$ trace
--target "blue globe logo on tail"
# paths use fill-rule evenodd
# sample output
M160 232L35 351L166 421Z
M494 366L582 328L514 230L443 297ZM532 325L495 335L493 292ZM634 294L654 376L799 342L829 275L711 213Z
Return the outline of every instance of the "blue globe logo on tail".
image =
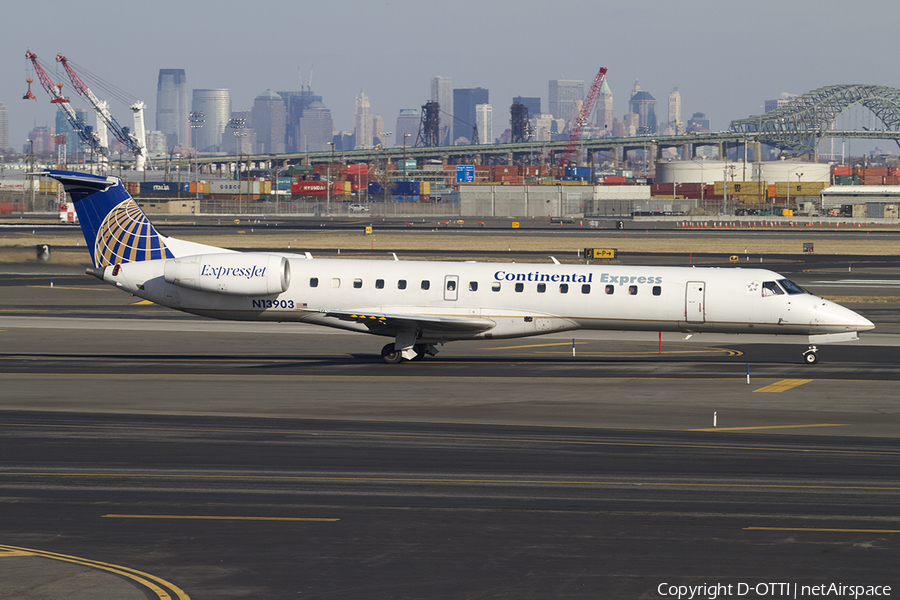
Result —
M165 245L165 238L158 233L122 184L119 179L76 172L46 170L46 174L62 183L74 203L88 248L93 248L92 259L96 268L117 264L175 257Z
M102 267L122 263L151 260L172 257L163 240L133 199L128 198L108 213L97 230L94 251L94 261L97 266Z

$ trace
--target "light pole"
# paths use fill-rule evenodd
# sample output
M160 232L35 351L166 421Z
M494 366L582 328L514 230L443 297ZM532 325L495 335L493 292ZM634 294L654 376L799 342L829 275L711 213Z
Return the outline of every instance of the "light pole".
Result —
M387 213L388 193L389 177L388 173L389 163L389 156L387 146L387 138L393 134L393 132L386 132L383 134L384 142L383 146L384 154L384 167L382 180L383 186L383 190L384 204L383 211Z
M330 172L334 162L335 142L327 142L330 144L332 153L332 158L327 169L326 180L326 214L330 216L330 193L331 187Z
M786 207L790 205L790 174L798 170L803 167L798 167L788 171L787 184L787 188ZM802 172L798 174L798 184L801 178L803 173Z
M195 159L195 163L194 167L195 173L195 188L196 200L200 198L199 189L199 163L196 159L198 155L194 133L196 129L203 127L203 123L205 122L205 114L200 111L193 111L189 113L189 120L192 131L192 136L191 145L193 150L192 155Z
M241 168L242 137L246 135L242 130L245 125L246 119L242 118L232 118L227 125L232 128L235 137L236 149L236 179L238 183L239 193L239 212L242 212L243 196L243 191L240 172Z
M34 154L33 147L34 139L28 139L26 140L30 145L30 149L29 154L30 162L29 177L31 196L31 210L34 211L35 209L35 201L34 178L33 174L34 172Z
M405 183L407 177L406 172L406 138L411 136L413 134L405 133L403 135L403 179Z
M273 195L275 199L276 203L278 202L277 194L278 192L278 172L275 154L271 154L270 157L271 161L271 165L273 172L273 191L271 195ZM275 208L277 209L277 203Z
M733 182L734 174L734 165L726 165L723 176L723 215L727 216L728 212L728 196L727 187L729 171L731 172L731 177Z

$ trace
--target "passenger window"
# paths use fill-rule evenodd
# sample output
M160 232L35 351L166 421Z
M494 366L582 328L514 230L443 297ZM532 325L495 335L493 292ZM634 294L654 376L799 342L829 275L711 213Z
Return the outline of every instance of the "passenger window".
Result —
M446 285L447 292L448 291L455 291L456 287L456 282L453 280L447 280Z
M515 284L515 290L518 294L524 291L524 284L520 282L519 282Z
M333 278L331 281L331 286L334 288L339 288L341 283L341 282L340 278Z
M428 290L430 287L430 281L428 280L422 280L421 283L421 289L424 290Z
M581 290L583 294L589 294L591 289L591 288L590 284L583 284Z
M474 281L473 281L469 283L469 291L473 291L471 292L477 291L478 287L478 283Z
M628 289L629 296L630 295L637 295L638 291L638 287L635 285L630 285Z
M382 279L377 279L375 283L375 288L378 289L383 289L384 287L384 280Z
M537 292L540 293L545 293L546 291L546 284L544 283L538 283L537 288Z
M652 294L655 296L660 296L661 294L661 286L653 286L652 290Z
M778 285L773 281L763 282L762 295L765 296L783 295L784 293Z
M400 290L406 289L407 285L407 281L405 280L398 280L398 289L402 289Z
M605 288L605 294L610 295L614 294L615 289L614 285L606 285Z
M561 283L559 287L559 292L562 294L567 294L569 285L565 283Z
M501 286L500 282L493 282L492 285L492 291L497 292L499 292L501 288Z
M318 278L311 278L309 283L310 287L314 288L318 286Z
M353 282L353 288L358 289L362 288L362 279L356 278Z

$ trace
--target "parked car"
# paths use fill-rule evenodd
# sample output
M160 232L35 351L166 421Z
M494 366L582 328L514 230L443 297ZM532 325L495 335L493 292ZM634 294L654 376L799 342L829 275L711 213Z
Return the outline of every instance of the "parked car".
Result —
M370 208L363 204L355 203L349 205L349 213L368 213Z

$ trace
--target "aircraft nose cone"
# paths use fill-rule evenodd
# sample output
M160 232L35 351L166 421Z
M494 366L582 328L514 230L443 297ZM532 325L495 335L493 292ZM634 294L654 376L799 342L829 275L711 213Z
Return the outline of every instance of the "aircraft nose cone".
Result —
M857 330L865 330L874 329L874 324L869 320L858 313L854 313L857 318Z

